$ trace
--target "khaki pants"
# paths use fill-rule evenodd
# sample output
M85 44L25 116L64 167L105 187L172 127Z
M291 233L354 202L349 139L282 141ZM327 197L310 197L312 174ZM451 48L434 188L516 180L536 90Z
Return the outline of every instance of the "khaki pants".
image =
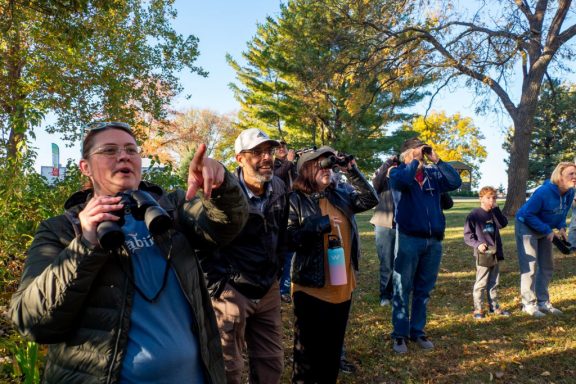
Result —
M284 353L282 344L281 304L278 283L275 283L261 300L251 300L240 293L228 283L220 296L212 301L217 320L221 338L228 384L242 383L242 375L244 367L243 355L246 351L249 362L249 383L279 383L282 374Z

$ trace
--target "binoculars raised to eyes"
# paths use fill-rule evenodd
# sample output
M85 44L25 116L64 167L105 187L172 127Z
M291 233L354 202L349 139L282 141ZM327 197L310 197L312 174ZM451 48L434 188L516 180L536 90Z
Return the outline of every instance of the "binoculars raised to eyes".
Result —
M162 234L173 227L172 219L168 214L149 193L139 190L122 192L115 195L122 197L119 203L124 205L122 210L109 212L121 218L117 221L102 221L97 227L97 237L101 247L108 250L119 248L125 242L125 236L121 228L125 223L124 218L125 214L131 214L135 219L140 221L144 220L148 229L152 235L158 235Z
M340 153L340 156L333 156L333 155L323 159L319 162L319 167L322 169L331 169L336 166L345 167L354 159L353 155L346 154L344 153Z
M432 151L432 147L427 145L423 146L421 153L424 155L431 155Z

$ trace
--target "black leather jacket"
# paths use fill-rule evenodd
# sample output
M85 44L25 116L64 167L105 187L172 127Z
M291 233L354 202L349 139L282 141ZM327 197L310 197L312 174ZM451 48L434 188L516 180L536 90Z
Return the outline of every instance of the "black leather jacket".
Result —
M358 270L360 254L358 229L354 219L354 215L372 208L378 204L378 197L373 187L364 177L355 166L348 172L347 177L354 190L338 187L329 186L326 190L321 193L305 194L300 191L290 193L289 201L288 240L290 247L295 250L291 273L293 282L302 286L323 287L325 283L324 268L324 246L323 235L331 231L329 216L322 216L318 201L322 197L327 198L330 203L342 211L349 220L352 229L351 256L354 269Z

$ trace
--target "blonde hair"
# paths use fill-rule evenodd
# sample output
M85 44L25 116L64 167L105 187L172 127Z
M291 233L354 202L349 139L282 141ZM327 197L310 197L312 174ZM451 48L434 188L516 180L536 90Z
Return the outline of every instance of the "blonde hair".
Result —
M481 188L479 192L479 197L481 198L486 195L488 194L492 194L497 196L497 191L494 187L490 186L486 186L482 188Z
M550 178L551 182L557 185L561 184L560 183L561 177L562 172L567 168L571 167L575 167L576 169L576 164L571 162L560 162L556 167L552 173Z

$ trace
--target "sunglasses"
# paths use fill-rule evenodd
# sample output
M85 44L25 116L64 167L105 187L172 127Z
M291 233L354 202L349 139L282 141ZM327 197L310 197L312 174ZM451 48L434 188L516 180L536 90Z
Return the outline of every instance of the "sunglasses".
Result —
M128 133L133 134L131 127L127 123L119 122L92 122L87 125L84 130L84 137L91 133L93 133L109 128L115 128L123 130Z

